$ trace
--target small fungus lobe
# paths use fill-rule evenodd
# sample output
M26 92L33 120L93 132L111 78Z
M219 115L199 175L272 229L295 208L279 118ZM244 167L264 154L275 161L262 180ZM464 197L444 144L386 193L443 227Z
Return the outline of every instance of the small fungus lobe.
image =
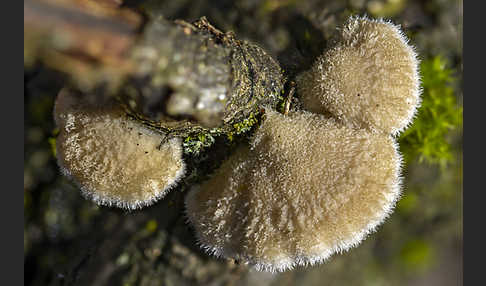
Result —
M325 114L329 112L335 117L346 123L359 128L366 128L396 135L409 125L420 102L420 82L418 70L418 61L414 49L408 44L408 40L398 26L383 20L372 20L367 18L351 17L339 32L328 49L319 57L310 70L303 72L298 78L298 89L305 109L316 113Z
M182 150L180 138L167 139L164 135L155 132L128 118L122 110L115 103L101 106L94 106L87 103L82 98L63 90L57 97L54 114L56 123L60 130L56 145L59 164L63 173L73 179L80 187L84 196L91 199L101 205L115 206L127 209L135 209L150 205L167 193L184 174L185 165L182 160Z

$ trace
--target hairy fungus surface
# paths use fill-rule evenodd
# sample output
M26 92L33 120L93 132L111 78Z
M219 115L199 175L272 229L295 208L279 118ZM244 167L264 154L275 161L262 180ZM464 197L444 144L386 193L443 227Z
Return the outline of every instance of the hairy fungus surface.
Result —
M330 48L319 57L310 70L305 72L299 76L297 86L304 106L307 110L317 113L325 114L330 113L341 121L356 127L383 131L387 133L397 134L410 123L420 102L420 86L418 70L418 62L413 48L408 44L408 40L397 26L382 20L372 20L365 18L351 17L339 32Z
M168 191L184 173L184 164L182 160L182 149L180 139L170 139L143 126L139 123L128 118L120 108L113 104L101 107L92 106L64 89L57 98L54 117L60 130L56 145L59 164L63 173L71 177L80 187L85 196L102 205L115 206L128 209L134 209L149 205L165 195Z
M356 245L390 213L400 193L400 167L401 159L393 139L388 135L360 129L354 129L322 116L306 112L291 113L287 116L267 110L266 118L251 140L251 147L240 147L209 180L191 192L186 198L187 216L194 226L200 243L209 252L218 256L231 257L253 265L259 270L272 271L284 271L298 265L315 264L324 260L334 253L346 250Z

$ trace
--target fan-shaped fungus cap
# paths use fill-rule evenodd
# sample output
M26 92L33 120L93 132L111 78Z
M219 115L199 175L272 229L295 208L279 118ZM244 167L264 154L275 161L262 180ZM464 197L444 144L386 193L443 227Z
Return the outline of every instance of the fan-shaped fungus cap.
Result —
M54 116L60 131L56 144L59 165L64 174L72 178L80 187L85 196L102 205L115 206L128 209L134 209L149 205L165 195L172 186L180 179L184 172L184 164L182 160L182 149L180 139L167 139L162 135L148 129L139 123L129 119L119 107L114 105L99 107L94 107L64 89L59 95L56 101Z
M297 85L304 107L310 111L323 114L330 113L339 120L357 127L379 130L389 133L396 134L402 130L411 122L420 100L420 86L416 54L399 28L391 23L380 20L372 20L365 18L351 17L339 32L333 45L319 57L310 70L306 71L298 77Z
M265 120L255 134L251 142L251 149L242 147L224 163L209 180L190 193L186 199L187 214L195 229L200 242L207 251L215 255L235 258L256 266L257 270L274 271L284 271L298 265L315 264L324 260L334 253L343 251L358 244L369 233L375 229L391 211L400 193L400 158L393 139L388 135L353 129L319 115L308 113L292 113L286 116L268 110Z

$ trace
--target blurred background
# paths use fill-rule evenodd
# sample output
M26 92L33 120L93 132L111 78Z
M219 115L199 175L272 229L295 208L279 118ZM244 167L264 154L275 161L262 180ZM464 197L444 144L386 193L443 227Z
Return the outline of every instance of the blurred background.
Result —
M182 203L188 187L180 186L152 207L131 213L121 210L98 206L82 197L76 187L60 174L53 151L55 130L52 114L55 97L66 81L66 75L35 62L27 64L24 75L24 271L26 285L334 285L462 285L462 46L463 3L459 0L352 0L344 1L291 0L203 1L197 0L151 1L119 0L122 6L141 12L159 11L169 20L182 19L190 22L204 16L221 31L234 31L238 38L253 41L270 53L288 74L294 74L308 66L325 47L327 41L348 16L356 14L387 18L402 26L421 59L423 101L413 125L399 138L400 148L405 158L403 195L391 217L359 246L345 253L334 255L327 263L277 274L256 272L234 262L207 256L197 246L192 230L185 222Z

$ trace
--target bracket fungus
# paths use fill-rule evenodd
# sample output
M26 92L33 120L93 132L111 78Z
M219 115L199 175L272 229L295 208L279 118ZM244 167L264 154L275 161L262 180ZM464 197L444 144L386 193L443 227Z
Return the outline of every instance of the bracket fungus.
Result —
M196 229L201 244L213 254L239 259L255 265L257 269L272 271L282 271L297 265L313 264L322 261L335 252L340 252L356 245L388 215L399 195L401 159L391 136L348 127L337 122L309 112L291 113L287 116L267 110L266 118L251 140L251 148L242 147L214 174L212 178L187 197L187 214Z
M85 196L102 205L115 206L128 209L135 209L149 205L165 195L168 191L183 175L185 166L182 160L182 153L181 140L177 138L169 138L145 127L141 124L129 118L117 104L112 102L101 107L88 103L85 98L77 96L65 89L57 96L54 114L55 120L60 130L56 145L58 162L64 174L72 178L80 187Z
M203 184L194 188L186 198L186 209L189 220L193 225L200 243L210 254L237 259L265 271L284 271L299 265L312 265L323 261L336 252L341 252L357 245L391 213L401 191L401 157L394 136L409 124L420 101L418 66L415 54L397 27L381 20L351 17L339 34L334 45L321 56L310 70L299 76L297 80L298 95L304 109L282 114L266 107L264 118L250 140L250 146L242 146Z
M337 118L356 127L383 131L387 133L397 134L409 125L415 113L420 100L420 83L417 57L413 48L408 44L408 40L398 26L383 20L373 20L365 18L351 17L333 40L331 46L319 57L310 70L303 73L297 79L297 85L305 109L317 113L325 114L330 113Z
M100 204L134 209L149 205L164 195L184 174L183 152L196 161L201 145L212 145L214 137L231 139L233 135L254 131L248 146L242 144L209 179L193 189L186 197L186 213L202 246L210 253L239 260L266 271L283 271L299 265L312 265L357 245L390 214L400 194L401 157L394 136L409 125L420 102L420 84L416 54L398 27L388 22L352 16L335 37L334 42L312 66L296 77L296 106L288 112L294 88L288 94L284 115L276 111L281 102L285 79L279 65L259 47L249 42L237 40L233 34L219 31L203 18L191 24L182 21L174 26L166 21L154 22L133 56L147 81L132 78L135 82L149 84L139 90L129 85L107 103L96 105L64 89L57 98L54 117L60 131L56 146L60 168L79 184L84 194ZM210 59L216 66L206 65ZM212 51L213 55L197 54Z

